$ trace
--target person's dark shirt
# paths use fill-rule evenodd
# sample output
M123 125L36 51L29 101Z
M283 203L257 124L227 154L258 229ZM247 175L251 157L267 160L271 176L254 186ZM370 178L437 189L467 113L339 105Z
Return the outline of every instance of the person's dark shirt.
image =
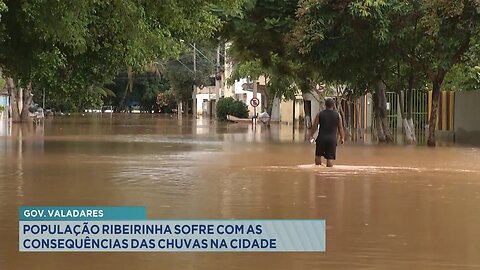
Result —
M337 138L337 132L339 119L339 115L336 111L326 109L328 110L324 110L319 113L319 134L316 141L331 142L336 142Z

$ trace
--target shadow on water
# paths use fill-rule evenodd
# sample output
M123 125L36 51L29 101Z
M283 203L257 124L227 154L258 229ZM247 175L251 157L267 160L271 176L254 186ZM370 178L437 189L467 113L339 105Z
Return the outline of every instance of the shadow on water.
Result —
M313 166L314 145L304 142L304 131L285 125L270 127L220 123L207 119L176 119L168 116L111 114L48 119L40 126L0 124L0 252L0 269L253 269L363 269L472 269L480 266L480 149L469 147L438 147L434 149L410 145L376 145L367 136L363 141L338 147L336 166L331 168ZM139 205L147 207L148 219L327 219L327 253L109 253L18 253L18 207L22 205Z

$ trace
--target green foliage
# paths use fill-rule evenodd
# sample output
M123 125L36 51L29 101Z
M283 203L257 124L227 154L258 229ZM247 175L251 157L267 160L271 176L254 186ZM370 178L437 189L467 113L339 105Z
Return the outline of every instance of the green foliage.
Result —
M472 66L467 64L461 64L455 65L445 79L444 89L452 91L463 91L480 90L480 65L476 65Z
M175 96L172 90L170 88L168 91L162 92L157 95L156 103L159 108L161 112L171 113L175 108L176 110L176 103Z
M0 1L0 11L6 11L8 9L7 5L6 5L4 0Z
M104 100L116 95L111 90L100 85L93 85L89 87L81 89L77 91L59 92L58 90L50 89L45 89L45 97L46 107L47 107L56 111L69 112L79 112L85 110L83 109L99 108L104 105ZM42 104L43 100L43 92L37 91L38 92L33 99L35 103Z
M114 94L105 99L106 104L115 106L120 109L125 105L133 103L140 104L142 110L146 110L149 111L158 109L156 103L157 95L162 92L165 92L169 87L168 83L164 78L153 72L147 72L134 74L132 79L133 83L131 91L127 91L127 86L129 79L127 72L123 72L118 74L114 80L110 83L106 84L106 88L110 89Z
M67 99L81 91L88 92L92 85L100 85L113 79L115 75L128 66L140 73L145 68L145 64L155 59L165 59L177 56L185 47L181 40L189 41L211 36L220 25L221 21L215 14L216 8L235 13L244 0L209 0L205 1L189 0L170 0L159 2L155 0L138 1L132 0L117 1L113 0L102 1L94 0L62 1L28 0L26 1L0 1L0 65L4 74L12 78L22 87L32 82L34 92L45 89Z
M218 102L216 107L216 111L217 119L221 121L226 121L227 119L227 115L230 115L241 118L247 118L248 116L248 108L246 104L240 101L236 100L231 97L226 97L228 98L220 98Z
M422 38L418 40L416 48L418 52L418 63L433 81L439 75L449 71L456 63L461 62L461 58L469 49L474 44L478 44L480 25L479 26L480 14L480 2L468 0L454 0L450 1L421 1L415 4L417 8L411 13L419 18L418 22L416 23L418 35L422 34Z
M297 0L278 1L274 0L257 0L245 6L244 12L242 16L230 17L226 19L226 23L222 29L221 33L222 37L232 42L231 47L231 54L235 60L250 60L259 59L263 67L272 66L272 55L282 55L288 57L287 53L288 49L286 39L289 32L293 27L295 22L295 13L298 2ZM279 64L278 60L275 65Z
M275 98L287 100L293 100L299 91L295 84L295 78L278 71L275 67L276 63L285 61L280 56L272 54L271 57L272 63L272 67L267 67L262 64L260 59L242 62L236 65L229 79L229 84L241 78L248 78L255 79L261 76L265 76L267 84L266 91L262 93L264 95L266 102L266 111L271 115L273 103Z
M464 56L461 63L456 64L447 75L445 79L444 89L454 91L463 91L480 90L480 43L473 43L469 51Z
M159 93L167 91L168 86L165 80L159 80L161 79L153 80L150 78L145 78L140 82L138 84L140 89L141 90L137 92L140 93L139 98L141 105L142 109L149 110L155 109L156 104L156 100ZM136 91L133 93L137 93Z
M298 23L295 29L295 46L304 54L304 60L321 69L322 76L328 81L340 81L360 89L367 87L375 76L388 81L386 85L396 85L392 88L406 88L407 83L413 75L416 87L423 84L427 78L431 81L441 82L446 73L457 63L462 61L462 57L471 45L476 43L474 39L478 40L480 2L467 0L445 1L409 1L391 0L365 1L351 0L342 2L320 1L303 1L298 11Z
M366 87L377 74L384 72L387 65L387 56L391 55L388 32L385 28L388 23L385 12L388 7L384 1L348 1L337 3L326 1L304 1L298 11L299 19L295 29L293 43L303 55L302 59L320 70L322 76L326 82L348 84L360 89Z
M292 99L298 91L309 92L318 81L317 71L309 67L307 62L302 62L296 49L290 45L291 33L295 25L295 19L298 1L294 0L281 1L267 0L258 0L246 5L243 16L227 18L221 33L222 37L232 42L228 52L234 63L234 70L229 82L245 77L255 80L260 76L265 76L267 80L267 87L265 92L267 111L270 111L274 98Z
M227 81L228 84L232 85L236 82L235 81L239 80L243 78L248 78L252 80L257 78L261 76L267 75L266 72L259 59L255 59L253 60L245 60L238 64L234 66L233 72L230 76Z
M207 41L195 45L197 49L196 56L196 73L193 72L194 68L193 57L193 47L183 52L177 60L172 60L166 63L166 77L173 92L178 102L179 101L186 101L192 98L193 86L195 84L200 87L210 85L211 81L210 78L215 72L215 67L212 59L215 59L214 53L216 50L216 44Z
M320 68L322 75L329 81L339 81L356 89L365 89L375 81L383 81L396 91L421 85L426 78L433 84L433 104L429 122L429 145L434 145L434 139L439 96L445 76L455 65L464 61L463 57L480 38L480 2L472 0L454 0L450 1L376 0L363 1L358 0L336 1L310 0L312 1L302 1L298 13L298 23L295 29L296 45L305 56L305 60Z
M148 110L156 109L156 100L159 93L164 92L169 88L168 82L163 78L156 75L152 73L143 73L134 76L134 83L132 92L127 94L127 100L139 102L142 109L150 111Z

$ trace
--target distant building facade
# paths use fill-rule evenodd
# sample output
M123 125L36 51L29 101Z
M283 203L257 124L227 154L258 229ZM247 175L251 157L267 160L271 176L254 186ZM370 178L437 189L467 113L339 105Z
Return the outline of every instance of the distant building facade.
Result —
M10 107L10 98L6 89L2 89L4 90L0 90L0 117L4 118L8 118L9 117Z

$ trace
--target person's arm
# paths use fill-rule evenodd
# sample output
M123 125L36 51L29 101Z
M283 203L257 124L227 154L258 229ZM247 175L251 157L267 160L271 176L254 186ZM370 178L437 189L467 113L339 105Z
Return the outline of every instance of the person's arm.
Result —
M309 135L309 139L312 139L315 132L317 131L319 123L319 114L317 114L315 118L311 128L310 129Z
M344 144L344 132L342 118L340 114L339 113L338 129L338 130L340 137L340 143L343 144Z

